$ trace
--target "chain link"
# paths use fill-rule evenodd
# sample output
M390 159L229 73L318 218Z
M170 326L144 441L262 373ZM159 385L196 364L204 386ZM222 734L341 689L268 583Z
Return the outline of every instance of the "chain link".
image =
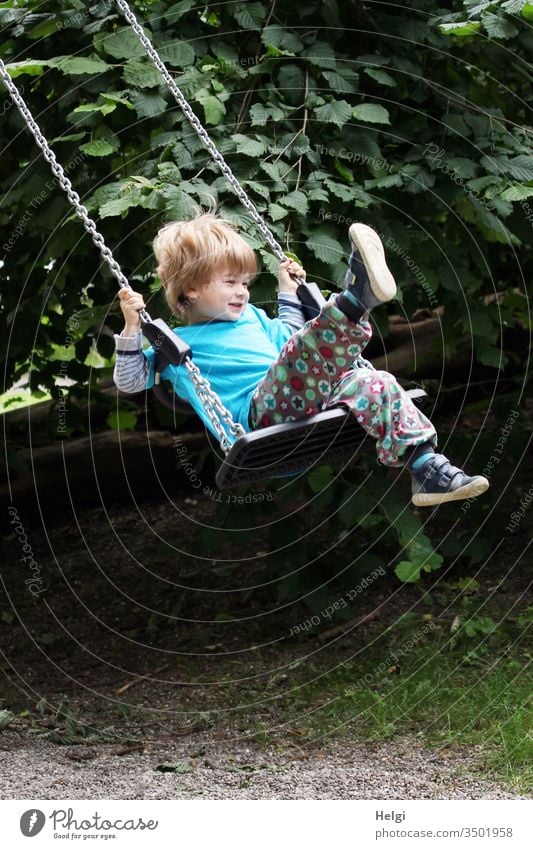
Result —
M60 164L16 86L13 82L2 60L0 58L0 75L12 99L33 136L44 157L83 224L85 230L89 233L103 260L107 265L121 288L131 289L131 286L97 228L95 222L89 215L88 211L81 201L81 199ZM139 312L141 319L145 323L152 320L144 308Z
M208 380L202 376L198 368L190 359L186 359L184 363L203 407L216 433L223 451L227 454L233 443L228 437L228 433L235 438L245 434L244 428L238 423L234 422L231 414L222 403L219 397L211 388ZM227 426L227 430L223 427L222 422Z
M265 221L238 181L232 170L218 150L172 77L162 60L142 29L126 0L116 0L116 4L120 9L146 51L150 59L161 75L175 99L212 158L216 162L242 204L246 208L274 254L282 262L287 259L282 248L275 238Z

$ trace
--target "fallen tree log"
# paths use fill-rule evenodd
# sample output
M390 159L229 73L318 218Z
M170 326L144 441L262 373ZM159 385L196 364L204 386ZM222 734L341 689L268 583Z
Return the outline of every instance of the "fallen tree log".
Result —
M194 450L209 446L204 432L175 436L165 431L127 432L107 431L78 439L58 441L44 447L20 452L19 457L26 470L15 476L11 475L8 482L0 487L0 497L3 507L11 503L15 505L31 505L45 511L51 507L69 512L78 506L90 504L108 505L116 501L171 497L188 486L188 478L180 468L177 451L179 446L183 458L183 448L191 450L191 464Z

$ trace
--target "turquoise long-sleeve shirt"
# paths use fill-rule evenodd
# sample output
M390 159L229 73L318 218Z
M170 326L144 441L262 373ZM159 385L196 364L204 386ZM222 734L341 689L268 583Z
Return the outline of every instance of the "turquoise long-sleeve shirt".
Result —
M249 304L237 321L212 321L175 328L175 332L190 345L194 362L233 417L247 431L251 430L249 420L251 399L257 387L289 338L304 322L300 309L291 296L283 302L283 296L279 296L280 312L292 319L290 324L279 318L269 318L263 310ZM115 383L121 391L136 392L153 387L155 353L153 348L141 349L141 332L137 336L128 338L116 335L117 359L114 376ZM179 397L188 401L208 428L214 433L212 426L202 406L185 366L168 365L161 373L162 378L169 381Z
M264 311L248 304L238 321L214 321L177 328L178 335L191 346L194 361L202 376L208 379L211 387L231 413L234 420L242 425L246 430L250 430L249 415L252 395L283 347L294 331L279 319L270 319ZM178 395L189 402L201 418L210 425L185 366L169 365L161 373L162 378L169 381ZM149 363L150 368L146 386L152 388L154 380L154 365L155 353L152 347L143 352Z

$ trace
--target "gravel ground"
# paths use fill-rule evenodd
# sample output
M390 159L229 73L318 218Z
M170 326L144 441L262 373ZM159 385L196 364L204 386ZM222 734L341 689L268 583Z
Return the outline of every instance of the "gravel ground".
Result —
M352 662L354 679L366 667L354 654L406 613L440 615L443 601L436 593L432 607L418 609L419 589L389 581L378 582L354 604L353 616L362 617L380 609L380 618L341 638L322 645L312 634L308 640L288 640L288 625L301 621L306 613L277 611L276 590L268 587L248 602L232 590L255 581L254 562L244 561L234 573L221 572L220 565L232 564L232 549L216 552L216 560L172 556L158 547L160 540L172 539L175 518L164 504L143 505L143 518L158 536L139 530L138 514L120 505L104 516L99 508L78 514L76 528L65 515L46 537L38 528L27 526L34 555L46 578L46 593L39 599L32 598L20 578L20 544L13 532L5 540L0 611L0 710L9 710L14 718L0 734L0 799L503 799L524 798L479 777L483 752L473 747L444 746L435 750L423 749L420 736L377 743L363 742L360 737L312 737L304 718L325 704L321 689L299 717L289 702L290 690ZM514 610L528 580L524 568L499 596L501 610ZM78 725L62 746L42 734L65 734L66 718L59 718L59 705L65 705ZM482 581L488 590L510 557L509 546ZM165 761L177 767L169 773L155 769ZM195 505L207 522L209 504ZM186 498L181 505L192 510L196 503ZM49 555L50 538L58 561Z
M144 750L120 755L117 746L59 746L39 740L23 731L7 731L0 737L0 798L7 799L243 799L247 800L274 799L507 799L524 798L509 793L495 784L481 780L465 771L474 762L475 754L445 750L437 753L424 750L411 740L350 745L332 742L307 750L301 746L257 749L246 744L227 741L208 743L203 754L193 757L207 738L196 741L193 735L184 741L167 745L156 743L146 745ZM160 772L155 768L162 763L178 764L182 772Z

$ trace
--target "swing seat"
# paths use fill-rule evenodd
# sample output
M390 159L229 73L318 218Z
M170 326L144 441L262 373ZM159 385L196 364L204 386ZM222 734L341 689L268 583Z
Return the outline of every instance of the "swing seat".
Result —
M365 440L367 434L346 407L339 405L307 417L294 421L259 429L245 434L237 439L223 461L216 476L216 484L221 491L262 479L304 472L316 465L335 465L355 454ZM423 389L413 389L406 392L418 406L427 396Z
M366 433L346 407L339 405L295 421L267 427L248 432L238 438L224 458L216 475L216 484L219 490L223 491L259 480L305 472L316 465L337 464L355 454L366 438ZM195 414L193 407L186 401L164 387L157 370L153 391L159 402L176 413ZM420 407L428 395L422 388L407 389L407 396Z

